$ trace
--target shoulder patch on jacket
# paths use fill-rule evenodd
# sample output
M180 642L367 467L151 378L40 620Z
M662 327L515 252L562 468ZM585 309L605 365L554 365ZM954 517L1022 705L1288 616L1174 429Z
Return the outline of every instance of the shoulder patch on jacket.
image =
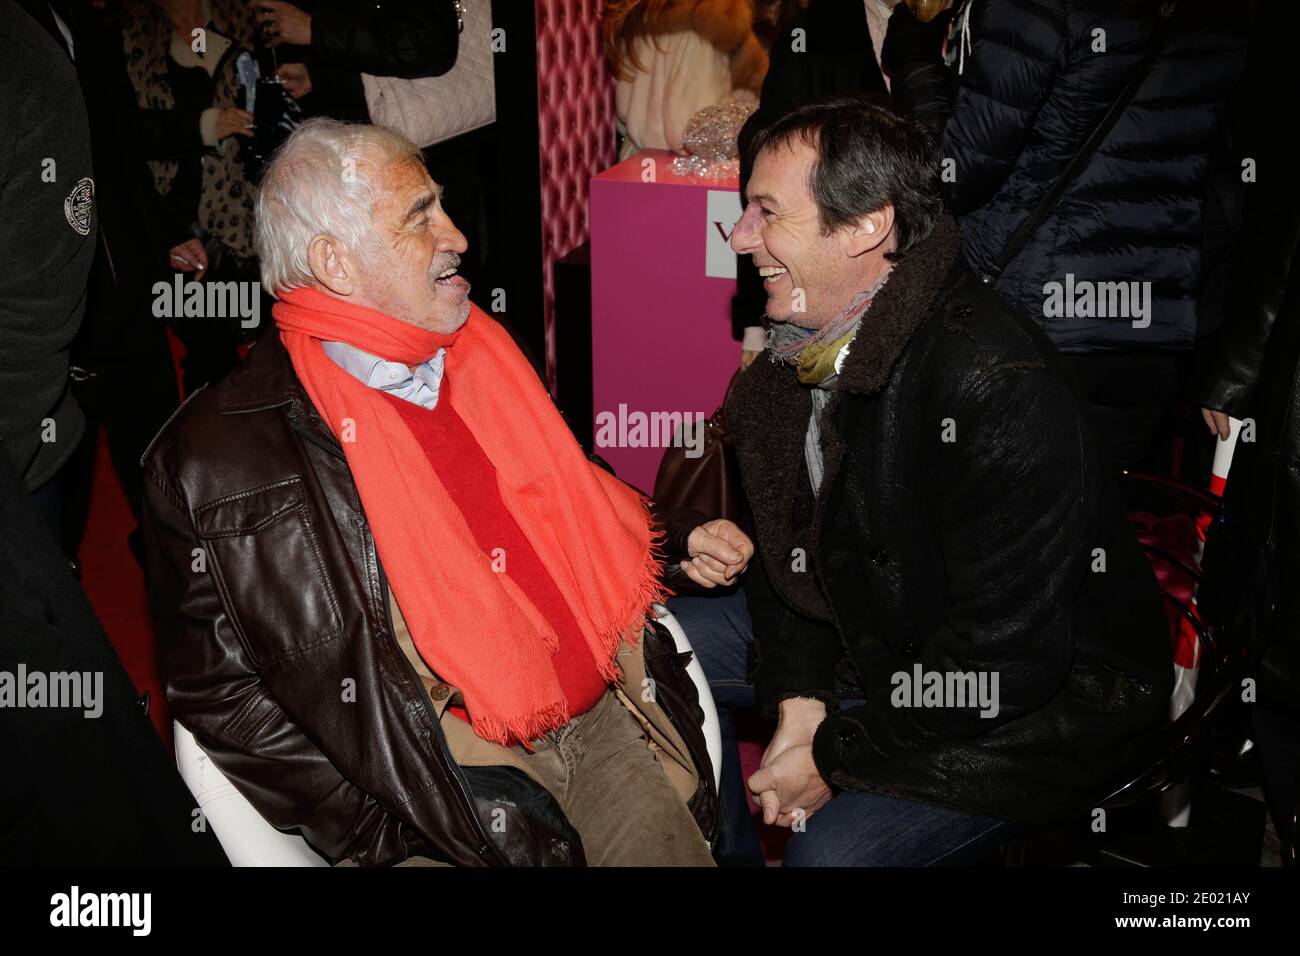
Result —
M94 204L94 180L85 176L77 182L63 203L64 214L70 226L80 235L87 236L91 228Z

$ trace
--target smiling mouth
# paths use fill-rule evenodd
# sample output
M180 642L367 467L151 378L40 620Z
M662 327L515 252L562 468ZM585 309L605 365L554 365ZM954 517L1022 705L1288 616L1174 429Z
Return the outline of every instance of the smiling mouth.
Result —
M765 285L775 284L781 277L787 274L788 270L782 267L776 266L765 266L758 269L759 274L763 279Z
M459 275L458 264L445 269L434 277L434 287L449 289L461 295L467 294L469 283L465 278Z

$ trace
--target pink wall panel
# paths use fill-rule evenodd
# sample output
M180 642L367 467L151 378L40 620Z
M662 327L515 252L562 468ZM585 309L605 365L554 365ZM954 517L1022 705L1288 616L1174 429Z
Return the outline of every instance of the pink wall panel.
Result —
M656 414L679 413L692 422L713 414L740 362L740 344L731 337L731 300L735 290L735 257L726 242L740 213L736 182L677 177L668 172L671 153L646 150L598 175L591 185L593 408L597 424L596 449L623 479L649 493L664 452L663 435L646 431L643 441L633 428L622 429L613 444L602 442L601 421L645 421ZM646 162L653 164L654 182L642 180Z

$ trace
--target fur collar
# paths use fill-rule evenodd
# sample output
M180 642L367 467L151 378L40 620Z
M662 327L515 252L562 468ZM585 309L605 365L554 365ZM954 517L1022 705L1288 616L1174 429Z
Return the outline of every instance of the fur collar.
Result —
M761 357L736 380L726 406L726 420L735 445L765 567L775 590L791 607L817 620L832 623L831 609L814 575L801 570L796 549L803 549L806 570L812 570L826 498L822 493L810 509L807 505L810 489L804 459L804 440L812 405L809 388L798 382L793 367ZM846 447L834 424L836 412L846 396L872 396L885 387L901 354L932 310L959 256L960 240L956 223L944 216L927 240L903 256L869 309L847 355L820 424L824 467L823 491L833 487Z
M867 395L877 392L887 383L895 363L934 305L935 300L959 254L960 236L954 221L944 216L939 222L929 238L904 256L897 264L867 313L843 364L836 391Z

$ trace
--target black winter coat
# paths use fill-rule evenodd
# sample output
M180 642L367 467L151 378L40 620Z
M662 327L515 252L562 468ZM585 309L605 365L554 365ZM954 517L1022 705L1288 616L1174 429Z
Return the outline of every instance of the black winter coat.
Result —
M95 255L99 215L95 205L88 119L74 68L65 53L34 19L9 0L0 0L0 446L31 491L49 482L70 459L85 429L85 419L69 388L69 348L84 318L87 282Z
M138 702L138 693L56 543L41 520L10 462L0 455L0 605L5 615L0 630L0 672L13 682L23 667L28 678L45 673L49 688L64 682L54 675L99 675L91 685L89 706L0 707L0 837L0 866L129 866L228 865L212 829L195 829L198 807L178 773L173 759ZM26 695L32 685L24 683L17 692Z
M821 494L814 500L802 449L812 401L790 367L760 359L738 378L726 410L756 528L759 557L745 579L756 650L751 674L766 712L791 696L866 700L865 705L832 713L816 732L813 757L827 783L1029 823L1088 808L1145 765L1166 721L1172 678L1170 638L1155 584L1097 459L1095 442L1080 398L1061 374L1060 360L1042 334L959 266L957 227L946 218L928 240L904 255L867 314L821 420L825 475ZM971 708L907 708L891 706L892 674L926 671L997 674L1000 711L987 719Z
M189 237L188 222L178 222L156 191L145 160L151 155L143 147L146 132L123 58L120 16L95 16L88 0L18 0L19 4L66 50L66 43L50 12L52 5L71 32L76 57L74 64L86 106L94 180L98 241L90 279L85 321L72 347L73 363L96 372L108 363L128 361L133 355L153 353L169 358L163 326L151 315L152 285L168 264L166 257L170 245ZM195 122L192 134L196 152L202 149Z
M1244 62L1244 21L1216 0L1181 0L1176 26L1127 110L995 286L1007 301L1038 321L1060 350L1068 352L1123 351L1188 347L1196 336L1204 238L1203 212L1209 167L1224 104ZM942 141L942 155L950 160L950 206L961 219L964 257L977 275L986 272L1119 95L1150 42L1157 20L1158 0L971 0L970 41ZM1129 318L1045 317L1045 283L1065 281L1068 273L1078 282L1151 282L1150 326L1137 328ZM916 77L896 75L894 93L901 103L913 99L902 86ZM949 45L962 42L959 29Z

